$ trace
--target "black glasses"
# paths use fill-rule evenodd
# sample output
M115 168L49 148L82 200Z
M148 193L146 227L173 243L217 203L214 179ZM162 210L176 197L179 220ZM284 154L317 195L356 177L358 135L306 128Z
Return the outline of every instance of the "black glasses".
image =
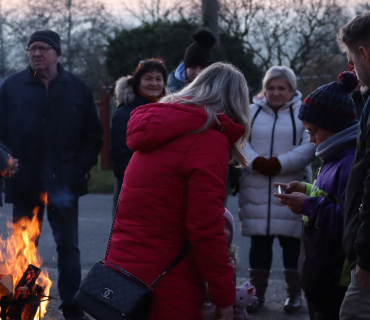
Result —
M40 53L43 54L47 52L54 47L50 46L46 47L40 46L33 46L29 48L26 48L26 51L31 54L35 54L38 49Z
M312 131L306 130L308 129L305 130L310 136L315 137L316 134L319 129L318 127L316 130Z
M145 59L147 60L143 60L139 61L139 64L144 64L150 62L157 62L161 64L164 64L164 61L160 60L152 59Z

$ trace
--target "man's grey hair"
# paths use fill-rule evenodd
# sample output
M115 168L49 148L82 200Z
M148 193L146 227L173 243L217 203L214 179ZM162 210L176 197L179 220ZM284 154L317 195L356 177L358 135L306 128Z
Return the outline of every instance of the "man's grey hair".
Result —
M204 70L196 77L194 81L177 93L171 94L161 99L160 103L176 103L188 106L201 107L207 112L208 116L207 120L204 126L194 133L203 132L212 126L217 120L217 114L224 113L234 122L243 126L247 130L243 136L232 148L233 159L238 161L241 166L245 166L248 162L240 150L244 147L249 136L250 130L249 93L247 83L245 77L237 68L230 64L217 62L213 64Z
M349 48L354 50L358 47L362 46L370 48L370 10L364 13L357 16L350 21L341 28L339 34L337 38L338 45L342 52L347 52Z
M275 78L280 78L284 79L288 83L291 88L292 91L295 92L297 88L296 76L293 70L288 67L284 66L274 66L269 69L266 73L263 80L262 85L263 83L263 91L266 91L270 80L274 79Z

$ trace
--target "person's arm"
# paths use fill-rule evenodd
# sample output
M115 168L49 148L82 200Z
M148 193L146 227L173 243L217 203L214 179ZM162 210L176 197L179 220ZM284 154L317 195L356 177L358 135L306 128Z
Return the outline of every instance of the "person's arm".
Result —
M366 177L364 183L364 193L362 199L362 204L359 217L361 222L360 228L358 229L357 236L355 243L355 248L357 255L357 264L361 269L366 271L370 271L370 126L368 123L366 126L366 152L365 156L366 162Z
M77 153L77 158L79 162L84 168L87 173L97 162L99 153L103 144L103 130L102 125L98 116L96 108L91 91L89 89L88 96L88 109L85 115L85 121L83 127L81 140L80 147Z
M302 139L301 144L297 146L289 152L277 156L281 166L280 173L285 174L301 170L312 162L315 156L315 151L316 149L314 145L309 142L308 133L303 129L301 137L297 137L297 140Z
M341 201L338 203L333 199L325 197L318 198L310 197L305 200L302 207L302 214L308 216L315 224L326 237L333 240L341 241L343 236L343 222L344 200L344 193L341 197Z
M132 150L128 148L126 141L127 124L130 118L130 109L123 107L116 111L114 116L112 120L111 135L111 151L112 159L113 163L114 173L117 179L121 181L123 180L124 173L133 154Z
M259 155L253 148L250 143L251 142L247 142L243 151L243 153L248 160L248 165L246 168L251 171L252 169L253 171L253 163L256 158L260 157L260 153Z
M0 142L5 145L7 145L8 141L8 137L7 114L7 100L5 92L6 82L3 82L0 87Z
M188 207L186 224L189 234L189 239L192 245L192 250L198 267L204 281L208 283L210 299L216 306L223 308L231 306L234 302L236 295L235 285L233 281L235 271L229 261L229 256L224 229L225 221L223 217L224 209L223 202L225 198L225 188L229 154L229 143L224 135L214 130L210 130L198 136L188 152L187 157L183 164L183 170L188 183Z

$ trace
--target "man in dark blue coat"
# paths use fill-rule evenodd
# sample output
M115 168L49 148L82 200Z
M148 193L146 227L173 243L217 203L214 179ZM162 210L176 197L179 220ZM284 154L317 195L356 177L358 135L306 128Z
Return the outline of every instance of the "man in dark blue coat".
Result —
M84 81L64 69L59 62L61 53L60 36L51 30L35 31L28 40L27 47L30 65L27 69L9 76L0 87L0 140L12 151L12 155L19 160L19 171L5 182L5 202L14 203L13 216L14 221L25 216L31 217L35 207L40 206L38 217L42 221L45 206L57 247L58 257L58 286L61 299L61 307L65 318L70 320L87 319L82 310L75 306L72 299L81 281L80 253L78 246L78 197L87 194L87 179L91 167L96 164L102 144L103 131L96 109L91 91ZM47 204L41 195L46 193L48 199Z

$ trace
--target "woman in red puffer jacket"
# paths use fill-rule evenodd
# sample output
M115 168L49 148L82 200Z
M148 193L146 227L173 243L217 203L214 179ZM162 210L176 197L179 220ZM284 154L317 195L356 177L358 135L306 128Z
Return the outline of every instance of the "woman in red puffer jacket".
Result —
M127 145L135 152L126 170L107 260L126 270L147 283L152 283L170 264L189 239L192 247L185 257L153 287L154 296L150 320L195 320L202 319L201 308L204 296L203 283L207 281L211 301L220 308L224 319L233 319L232 305L235 299L234 270L230 263L224 229L225 222L223 217L226 179L230 149L235 160L244 166L247 162L240 151L249 134L248 88L244 77L240 71L228 64L216 63L207 68L188 86L178 93L164 98L160 102L141 106L132 112L127 131Z

